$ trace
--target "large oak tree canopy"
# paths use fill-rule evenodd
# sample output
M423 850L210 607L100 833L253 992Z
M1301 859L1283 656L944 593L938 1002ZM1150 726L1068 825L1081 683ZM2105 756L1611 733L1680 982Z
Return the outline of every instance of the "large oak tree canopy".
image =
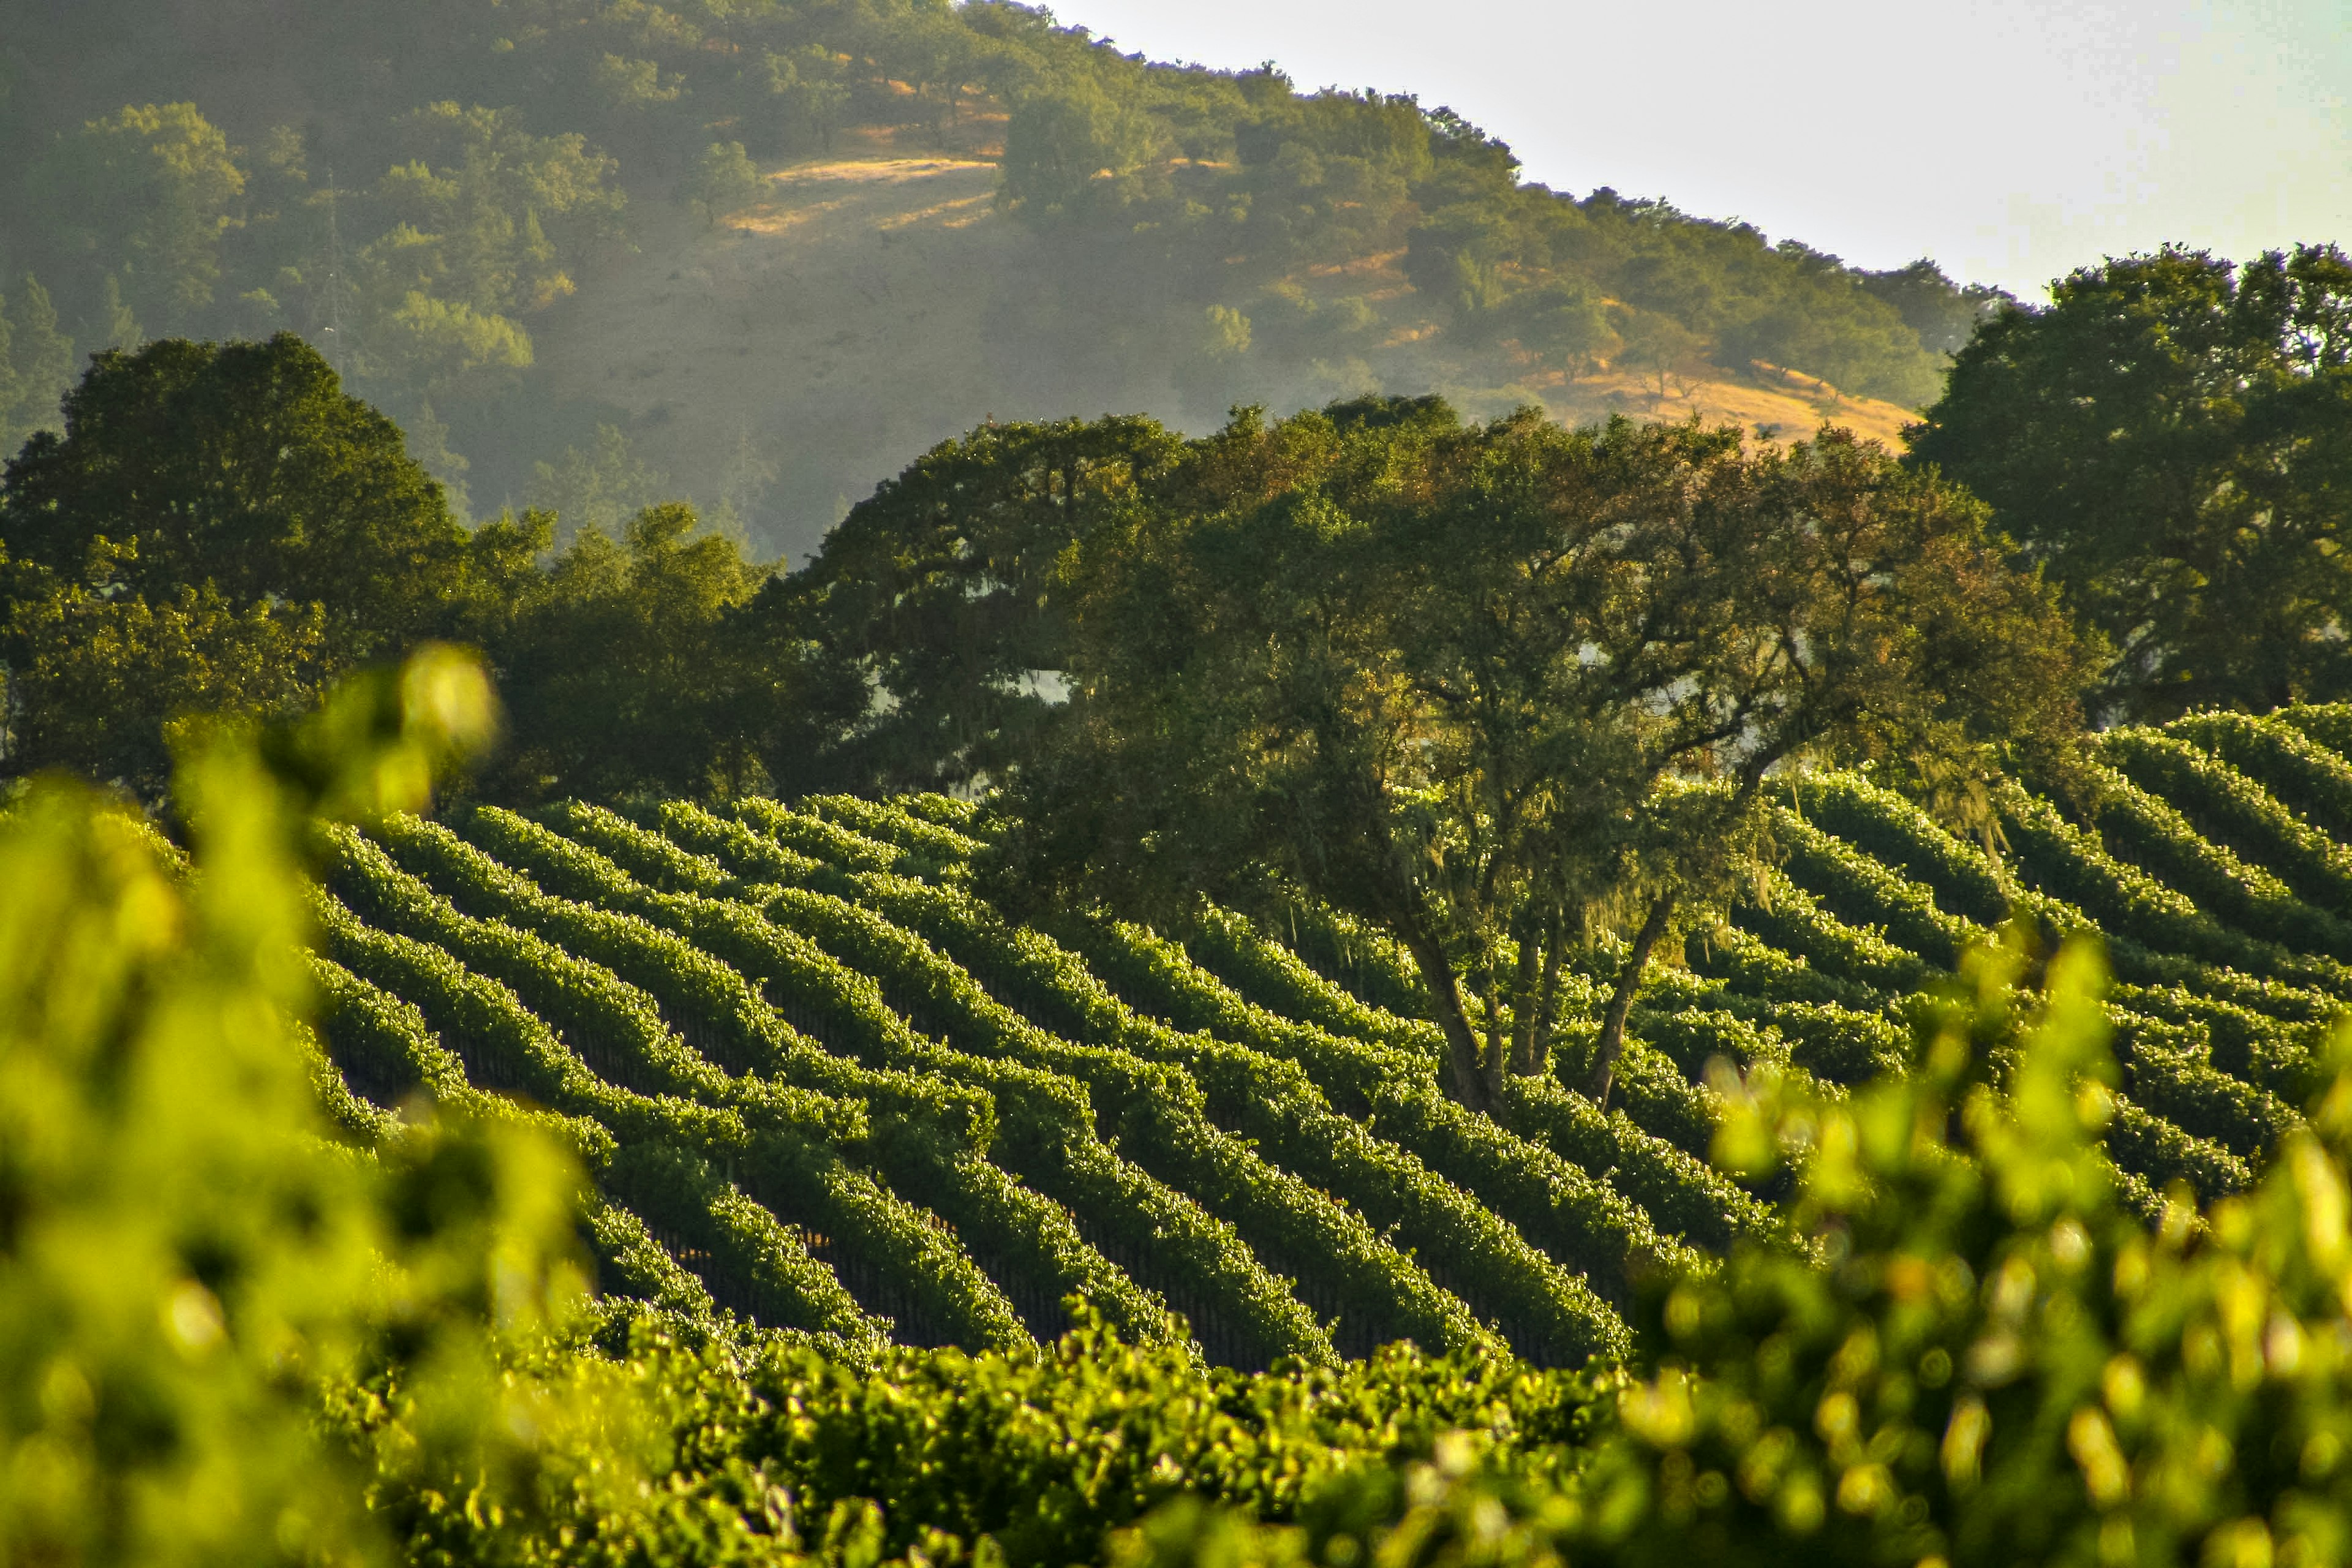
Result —
M857 778L894 788L950 786L1004 773L1023 753L1055 702L1036 689L1039 672L1060 672L1067 659L1067 632L1053 581L1063 551L1106 521L1141 503L1182 455L1183 440L1147 416L985 426L933 448L851 510L812 562L769 604L773 622L822 644L824 670L834 681L866 686L874 696L867 713L842 737L839 765Z
M2352 258L2331 246L2270 253L2240 267L2204 252L2174 248L2083 269L2058 283L2046 310L2008 307L1958 354L1946 393L1912 433L1914 461L1939 468L1988 501L2026 563L2043 567L2072 615L2111 645L2098 705L2119 720L2163 720L2200 705L2266 710L2352 692Z
M0 525L11 558L67 580L161 601L186 584L210 583L230 603L320 605L331 650L346 659L384 657L447 626L505 563L480 561L476 539L452 518L442 488L411 457L398 426L342 389L331 366L299 338L284 333L268 342L217 345L167 339L135 353L105 353L65 402L65 433L37 433L8 467Z
M1985 771L2003 750L2070 732L2079 674L2074 641L2038 584L2009 568L1975 501L1839 433L1786 451L1746 449L1736 433L1683 426L1563 429L1532 413L1467 427L1438 399L1351 403L1269 425L1249 413L1188 452L1150 505L1133 508L1076 540L1057 580L1070 639L1071 709L1019 784L1022 874L1133 905L1237 889L1270 874L1391 930L1415 956L1450 1039L1457 1093L1485 1105L1507 1059L1539 1060L1551 978L1593 910L1626 912L1633 944L1591 1074L1604 1098L1632 986L1684 898L1708 893L1725 876L1768 772L1801 757L1883 753Z
M0 637L9 680L8 772L64 764L151 793L170 776L164 726L193 712L289 710L306 705L336 673L438 637L479 641L503 614L541 542L513 525L494 524L470 534L452 517L441 488L410 455L399 426L342 389L331 366L299 338L283 333L267 342L202 343L175 339L100 355L64 405L64 432L37 432L6 468L0 505L6 615Z

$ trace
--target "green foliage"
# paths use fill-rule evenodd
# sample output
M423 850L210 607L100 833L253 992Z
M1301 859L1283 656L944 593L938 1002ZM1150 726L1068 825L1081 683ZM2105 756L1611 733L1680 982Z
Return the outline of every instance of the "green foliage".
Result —
M1410 951L1449 1046L1451 1092L1475 1107L1493 1102L1508 1047L1520 1072L1538 1070L1546 1052L1545 986L1590 919L1629 910L1635 934L1591 1068L1596 1098L1607 1096L1631 993L1678 903L1708 901L1752 832L1766 772L1806 754L1888 751L1983 777L1998 747L2062 746L2071 726L2072 642L2035 585L2006 569L1964 497L1904 479L1887 457L1837 436L1784 455L1746 453L1729 433L1629 426L1570 433L1528 415L1470 428L1436 400L1367 400L1266 426L1253 411L1187 451L1157 507L1139 507L1078 538L1060 581L1075 700L1016 785L1013 812L1025 820L1006 879L1162 911L1284 879L1385 930ZM1471 1026L1464 989L1478 995L1486 1039Z
M724 795L798 782L820 767L823 740L841 728L843 673L817 666L800 635L752 604L770 574L680 503L646 503L608 534L593 524L659 481L628 468L617 432L599 459L550 485L579 526L562 552L546 555L557 519L535 510L467 531L390 420L343 391L331 366L284 333L264 344L208 345L167 339L132 354L103 354L67 400L64 433L41 432L9 468L0 496L0 636L8 667L9 773L64 765L153 798L169 779L167 734L195 714L290 714L357 662L397 655L430 637L484 648L505 686L511 735L472 787L525 802L562 791L615 797L646 790Z
M575 291L563 257L616 234L623 196L608 183L616 168L576 134L543 137L523 131L514 112L440 101L418 108L404 119L397 141L408 156L383 174L362 205L363 221L383 233L354 248L351 265L355 305L353 374L414 394L481 393L531 364L533 347L520 319Z
M2337 840L2352 835L2352 767L2334 750L2313 740L2294 724L2294 710L2284 715L2259 720L2243 714L2215 712L2188 716L2166 727L2165 734L2178 735L2245 773L2284 806L2294 812L2317 831Z
M800 146L814 144L825 153L832 152L835 136L845 122L852 98L850 87L844 79L845 60L820 45L809 44L789 52L767 51L765 58L770 97L767 113L760 117L773 128L772 134L778 144Z
M67 401L64 434L39 435L9 466L1 524L11 560L64 584L166 601L178 587L212 582L239 610L257 601L322 606L331 649L342 661L382 656L450 625L476 595L500 588L489 537L473 542L451 521L439 489L407 455L400 430L383 416L341 390L331 366L298 339L282 335L265 343L212 346L169 340L133 354L102 354Z
M709 1447L757 1458L800 1488L813 1511L850 1497L882 1500L881 1550L905 1550L936 1531L969 1546L985 1532L1012 1564L1097 1561L1105 1530L1129 1523L1175 1494L1220 1500L1269 1518L1286 1518L1321 1484L1352 1466L1423 1453L1445 1433L1467 1430L1511 1447L1560 1441L1578 1431L1607 1384L1578 1374L1537 1373L1509 1363L1426 1357L1403 1347L1340 1370L1292 1369L1255 1377L1202 1373L1171 1350L1133 1350L1098 1328L1081 1327L1035 1365L956 1355L903 1355L862 1373L804 1356L761 1365L746 1381L760 1405L715 1425ZM704 1398L722 1410L732 1380L711 1376Z
M1260 866L1221 885L1265 923L1180 889L1173 941L1097 909L1024 927L1003 890L1003 799L739 799L730 818L682 801L451 813L462 835L405 815L434 757L367 747L429 713L478 739L480 679L437 658L269 742L236 787L369 826L275 839L278 898L299 932L298 849L329 869L308 964L275 936L270 1018L239 1050L285 1048L277 1093L361 1185L448 1149L505 1149L550 1257L571 1200L529 1173L565 1146L593 1182L576 1219L607 1296L551 1340L483 1332L476 1254L428 1351L366 1307L326 1373L328 1449L287 1423L316 1418L318 1382L268 1391L278 1437L236 1451L327 1498L373 1497L347 1539L439 1559L1009 1563L1215 1552L1246 1559L1778 1557L1823 1545L1848 1557L2121 1555L2116 1516L2159 1556L2259 1512L2276 1556L2330 1496L2306 1438L2335 1429L2318 1372L2267 1405L2198 1368L2195 1311L2227 1315L2269 1232L2196 1196L2280 1205L2281 1171L2320 1145L2293 1110L2334 1066L2322 1027L2352 989L2326 910L2345 710L2109 733L2055 801L1984 771L1983 844L1962 841L1862 773L1805 773L1751 793L1764 861L1711 878L1646 967L1613 935L1504 921L1459 1021L1496 1054L1538 1013L1553 1045L1477 1114L1438 1092L1446 1037L1412 955ZM1452 422L1433 405L1360 405L1325 422L1374 433L1341 462L1281 426L1279 457L1131 430L1163 467L1058 471L1020 450L990 547L1023 586L971 569L954 487L988 473L980 441L943 455L906 602L943 627L993 625L999 669L1039 648L1066 659L1088 704L1087 552L1191 530L1228 549L1274 489L1285 527L1347 546L1399 523ZM789 635L736 551L671 506L528 570L547 521L499 523L480 547L521 586L480 620L513 673L519 733L580 734L614 714L598 793L623 797L736 721L717 706L633 756L688 694L740 679L737 637ZM1221 573L1260 595L1401 581L1450 628L1507 620L1450 613L1432 552L1333 549L1309 573L1170 552L1149 585L1175 599ZM2126 984L2098 1007L2079 952L2032 973L2049 1021L2014 1041L2004 960L1963 958L1964 998L1936 977L2011 907L2061 933L2108 920ZM165 626L158 718L205 681L253 680L249 706L305 701L220 630L202 668ZM213 786L189 773L173 800L198 840L196 874L125 818L107 818L187 910L211 895ZM54 645L120 665L146 599L83 589ZM2020 1373L1984 1373L2020 1257L2074 1316L2019 1340ZM1390 694L1460 679L1480 648L1400 621ZM2137 1247L2184 1283L2160 1309L2085 1283ZM1958 1388L1993 1422L1976 1491L1944 1461ZM1932 704L1845 748L1976 744ZM1583 1093L1614 992L1625 998L1612 1110ZM2095 1388L2128 1486L2102 1498L2082 1415ZM2140 1426L2103 1391L2116 1354L2136 1356L2158 1412ZM2227 1432L2240 1460L2174 1486L2193 1424ZM1730 792L1673 778L1626 810L1697 814ZM2305 1358L2322 1340L2297 1262L2276 1286ZM1897 1281L1956 1256L1977 1291L1922 1296ZM850 574L829 591L887 647L888 612ZM2019 1220L2016 1182L2063 1167L2063 1202ZM908 662L940 710L989 676ZM1637 1380L1525 1368L1638 1352ZM74 978L68 991L136 1011L155 988ZM210 581L174 603L191 622L234 614ZM1461 492L1507 517L1507 462ZM197 1136L184 1130L125 1165L146 1179ZM369 1268L422 1267L382 1237L358 1248ZM2294 1458L2242 1458L2253 1432L2287 1432ZM1866 1327L1911 1373L1848 1354ZM1396 1351L1343 1365L1400 1335L1476 1363ZM1315 493L1280 491L1314 461L1341 474ZM305 1283L340 1289L362 1273L346 1258ZM233 1336L235 1292L197 1272ZM2207 749L2280 779L2293 806ZM1794 1230L1759 1198L1795 1188ZM2096 1265L2069 1275L2070 1223Z
M554 560L502 643L504 684L515 713L510 752L500 765L505 790L528 799L555 791L610 797L634 789L722 796L743 793L767 781L759 743L770 725L791 725L803 701L791 670L760 658L742 614L768 574L742 558L734 542L704 531L690 507L673 503L648 507L628 521L619 541L590 527Z
M2200 1214L2177 1196L2151 1224L2125 1208L2095 1139L2116 1112L2094 952L2074 947L2052 967L2042 1005L2030 1019L2006 989L2015 959L1980 949L1932 1014L1924 1070L1833 1104L1794 1094L1769 1069L1724 1080L1733 1104L1718 1149L1734 1168L1797 1167L1795 1217L1821 1249L1813 1258L1742 1247L1719 1274L1660 1289L1643 1324L1650 1361L1571 1468L1547 1470L1509 1448L1436 1447L1433 1464L1344 1479L1302 1500L1290 1522L1270 1527L1191 1506L1171 1507L1113 1543L1114 1562L1144 1563L1909 1563L2326 1561L2341 1541L2343 1379L2335 1344L2347 1190L2340 1082L2254 1190ZM1982 1080L1988 1047L2005 1066L1998 1091Z
M997 827L944 801L748 803L735 822L680 804L646 816L659 832L595 808L460 815L477 846L398 814L415 760L339 773L331 739L399 722L383 689L273 752L280 776L374 826L322 839L341 902L320 905L333 963L313 963L331 1068L292 1041L285 1094L320 1100L384 1171L432 1143L381 1107L551 1132L594 1178L583 1226L610 1300L583 1321L616 1363L470 1339L533 1401L540 1430L454 1492L398 1434L426 1405L338 1405L337 1431L373 1433L337 1484L374 1488L354 1528L465 1562L635 1539L699 1563L742 1552L1046 1563L1204 1551L1324 1562L1342 1536L1399 1561L1423 1550L1624 1560L1821 1550L1905 1564L1930 1549L1985 1555L2131 1519L2137 1539L2263 1512L2279 1540L2292 1529L2259 1488L2319 1484L2242 1458L2216 1485L2255 1489L2251 1504L2145 1480L2128 1466L2168 1440L2168 1410L2307 1437L2316 1406L2246 1403L2196 1362L2195 1293L2142 1310L2104 1286L2029 1336L2004 1317L2019 1256L2059 1288L2113 1276L2109 1255L2225 1283L2261 1249L2198 1261L2305 1220L2197 1231L2184 1194L2151 1241L2152 1183L2274 1196L2313 1136L2253 1080L2308 1084L2310 1003L2242 978L2199 992L2123 987L2101 1008L2079 953L2047 972L2047 1021L2011 1039L2005 960L1969 959L1969 991L1913 1006L1926 1031L1916 1070L1832 1094L1791 1062L1893 1050L1885 1017L1753 935L1718 934L1722 977L1667 969L1642 986L1614 1114L1547 1079L1507 1081L1504 1129L1435 1095L1430 1036L1285 960L1230 910L1202 925L1202 952L1319 1016L1255 1004L1137 927L1089 926L1074 950L1008 922L972 894L969 868ZM1881 798L1832 775L1810 781L1772 907L1802 910L1818 957L1892 987L1912 955L1820 906L1946 932L1958 918L1825 828L1824 803ZM1570 1260L1614 1291L1645 1279L1639 1375L1530 1373L1459 1310L1475 1302L1518 1350L1562 1353L1542 1308ZM1199 1361L1266 1360L1286 1304L1474 1346L1475 1363L1395 1350L1343 1367L1204 1372ZM1139 1279L1194 1308L1200 1341L1124 1345L1091 1320L1040 1358L1059 1307L1040 1287L1100 1295L1139 1326L1167 1321ZM1751 1183L1776 1149L1799 1163L1798 1240L1741 1187L1685 1152L1712 1142ZM2129 1500L2094 1496L2078 1413L2090 1401L2127 1464ZM1951 1414L1976 1398L1990 1420L1975 1490L1945 1466ZM411 677L407 710L467 714L480 688L438 665ZM2144 1373L2140 1426L2103 1393L2120 1353ZM1606 951L1560 987L1586 1039ZM1712 1268L1658 1237L1667 1227L1729 1254ZM157 886L187 898L207 887L160 864ZM523 1114L492 1090L520 1088L550 1109ZM2119 1076L2097 1044L2111 1026L2127 1058ZM2065 1264L2074 1223L2092 1262Z
M901 1063L926 1075L920 1079L835 1064L834 1081L903 1113L912 1084L932 1097L993 1098L1004 1109L1004 1152L1025 1179L1087 1217L1087 1228L1148 1280L1167 1282L1212 1339L1227 1324L1238 1335L1254 1318L1271 1316L1276 1344L1305 1325L1274 1304L1280 1289L1234 1241L1189 1203L1109 1154L1094 1137L1084 1089L1034 1070L951 1055L916 1037L883 1003L872 982L846 969L802 937L765 926L751 911L704 901L649 898L608 861L512 817L492 815L473 819L474 829L545 875L593 898L635 907L755 973L764 974L790 1014L845 1052L875 1063ZM688 1020L710 1017L709 988L732 985L737 1016L751 1011L751 1028L793 1036L730 968L671 934L656 934L644 921L552 900L483 858L450 854L446 841L428 835L407 840L415 850L442 849L434 864L501 912L614 964ZM1165 1331L1162 1312L1116 1274L1078 1257L1071 1283L1096 1282L1103 1307L1137 1332ZM781 1071L800 1078L816 1067L786 1054ZM1265 1353L1244 1336L1239 1353ZM919 1112L947 1121L943 1109ZM1067 1240L1045 1244L1066 1254ZM951 1206L961 1199L931 1191Z
M698 160L688 188L690 199L704 211L707 223L714 226L721 216L737 210L755 201L766 185L740 142L713 142Z
M2287 1212L2300 1209L2332 1169L2306 1133L2254 1204L2217 1207L2210 1240L2196 1246L2187 1207L2171 1209L2156 1235L2117 1207L2091 1140L2111 1112L2095 960L2079 951L2062 959L2001 1100L1964 1086L1972 1040L2003 1008L1999 962L1975 961L1979 998L1947 1007L1922 1075L1874 1089L1837 1109L1790 1104L1757 1079L1725 1131L1725 1152L1748 1164L1798 1151L1803 1183L1799 1218L1837 1247L1830 1270L1738 1258L1719 1283L1664 1293L1656 1315L1659 1373L1625 1400L1622 1444L1595 1464L1595 1514L1643 1499L1645 1517L1612 1550L1644 1558L1678 1542L1761 1561L1795 1538L1839 1561L2013 1560L2017 1555L2188 1554L2210 1533L2297 1529L2295 1458L2274 1468L2258 1454L2298 1455L2303 1431L2273 1442L2314 1366L2254 1360L2251 1376L2226 1376L2221 1358L2263 1331L2223 1304L2259 1290L2268 1313L2295 1313L2304 1226ZM2221 1438L2242 1459L2221 1474L2195 1468L2196 1444ZM1944 1144L1951 1111L1967 1130L1966 1159Z
M501 1384L494 1358L529 1343L577 1300L568 1223L576 1177L552 1145L500 1118L411 1129L364 1153L336 1144L319 1111L309 1037L297 1021L310 1004L295 822L306 808L371 812L414 804L451 746L480 740L488 694L470 667L428 659L395 681L349 691L267 769L250 744L225 741L191 756L179 786L196 844L191 870L165 853L148 827L67 783L42 784L0 821L0 877L13 891L0 917L0 1094L8 1156L0 1167L0 1378L16 1393L0 1415L0 1538L9 1557L88 1562L241 1563L375 1556L385 1530L366 1506L456 1484L485 1505L536 1516L537 1444L516 1416L550 1391L534 1378Z
M580 533L592 529L616 536L633 515L674 498L670 479L638 459L624 432L610 424L598 426L591 447L568 447L560 461L537 463L527 499L531 509L552 514L558 538L567 543Z
M1146 416L1038 425L985 425L928 453L856 507L770 607L782 624L817 641L842 684L853 681L879 699L850 727L838 763L849 778L917 787L997 775L1024 754L1056 696L1041 676L1056 679L1070 659L1069 634L1053 576L1068 544L1140 505L1182 450L1179 439Z
M64 433L41 431L8 466L0 498L0 546L5 552L12 773L65 764L154 794L169 774L163 739L168 722L196 712L288 712L312 700L328 679L363 660L397 655L431 637L479 637L528 565L528 545L499 527L469 536L450 518L442 490L408 456L400 431L373 409L341 392L331 368L299 340L283 334L267 342L217 346L167 340L134 353L103 353L66 401Z
M2352 262L2331 246L2263 254L2241 268L2204 252L2172 248L2084 268L2057 284L2048 310L2004 310L1957 358L1948 389L1914 434L1913 459L1936 466L1984 498L2027 560L2042 566L2075 616L2111 645L2099 697L2111 714L2158 721L2203 705L2267 710L2298 700L2334 700L2347 691L2338 626L2347 603L2342 481L2352 347L2345 324L2352 293Z
M556 808L542 826L495 811L465 819L476 840L581 904L551 898L437 831L402 829L388 841L463 900L622 966L656 1006L732 1062L766 1058L805 1083L816 1062L772 1042L798 1033L886 1071L910 1069L985 1090L998 1107L984 1161L961 1174L903 1154L877 1129L859 1153L892 1190L954 1221L974 1259L1040 1335L1052 1324L1029 1271L1069 1253L1020 1220L984 1247L971 1216L1004 1214L983 1172L1073 1205L1110 1279L1147 1280L1191 1314L1213 1360L1266 1354L1271 1289L1311 1308L1350 1351L1403 1331L1429 1344L1462 1343L1457 1300L1496 1317L1514 1345L1549 1358L1592 1330L1547 1324L1529 1303L1575 1304L1550 1269L1565 1262L1622 1300L1631 1282L1692 1268L1667 1231L1720 1247L1774 1228L1754 1199L1697 1163L1721 1125L1721 1099L1701 1082L1720 1060L1808 1082L1806 1068L1854 1082L1910 1060L1903 1031L1880 1005L1935 969L1872 926L1847 925L1819 901L1843 898L1860 920L1895 911L1928 931L1965 932L1927 894L1807 822L1781 826L1798 853L1733 914L1810 952L1829 973L1729 926L1705 935L1709 975L1666 969L1639 988L1622 1077L1625 1110L1613 1116L1546 1079L1508 1080L1500 1128L1435 1094L1431 1029L1333 999L1320 979L1286 979L1355 1034L1250 1005L1149 932L1108 923L1068 927L1076 950L1008 922L972 893L969 870L995 828L967 812L831 795L793 810L747 800L739 824L677 804L645 816L659 832L581 805ZM2206 971L2200 994L2135 987L2112 1012L2129 1070L2106 1141L2137 1205L2176 1178L2210 1194L2245 1189L2264 1150L2293 1122L2265 1083L2297 1094L2307 1048L2284 1018L2312 1016L2285 991ZM501 973L630 1081L656 1089L624 1042L632 1028L659 1055L661 1030L580 1011L601 983L560 981L579 961L428 923L415 928ZM1580 1073L1610 955L1596 952L1562 984L1566 1074ZM1232 1225L1223 1261L1160 1218L1158 1248L1136 1249L1129 1221L1172 1198ZM767 997L713 1006L679 966L759 976ZM720 1081L655 1069L709 1105L752 1103ZM1246 923L1227 913L1212 923L1228 963L1251 950ZM1135 1151L1143 1164L1120 1193L1096 1138ZM1813 799L1869 798L1831 774L1807 785ZM785 1016L741 1035L742 1008ZM1262 949L1245 973L1285 973ZM835 1075L827 1093L876 1096Z
M1155 194L1146 169L1159 162L1162 132L1118 72L1108 85L1094 70L1082 69L1033 89L1014 103L1007 130L1001 199L1039 225L1101 222Z
M9 761L18 768L67 768L94 779L120 781L143 795L159 793L172 773L169 740L178 725L198 715L227 713L283 718L309 708L330 669L323 616L314 604L307 612L274 608L265 601L235 610L209 582L201 589L185 587L159 605L137 595L111 597L75 583L15 605L9 622L9 696L16 710Z
M47 290L29 274L13 301L0 297L0 454L13 453L36 431L57 427L59 403L71 381L74 357L72 342L59 328L56 309Z
M79 134L60 140L37 177L60 223L58 245L74 273L101 272L121 279L122 305L166 331L184 331L214 302L221 279L222 239L239 220L235 211L247 182L223 132L205 119L193 102L130 107L83 126Z

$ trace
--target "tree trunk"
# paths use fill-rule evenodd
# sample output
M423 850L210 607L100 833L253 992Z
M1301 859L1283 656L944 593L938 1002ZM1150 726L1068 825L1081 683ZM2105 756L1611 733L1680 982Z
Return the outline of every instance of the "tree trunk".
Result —
M1563 914L1557 910L1548 928L1538 994L1528 1021L1527 1050L1516 1067L1521 1076L1538 1076L1546 1070L1552 1031L1556 1022L1559 980L1566 949L1573 934Z
M1496 973L1495 955L1490 950L1486 966L1483 1001L1486 1011L1485 1048L1481 1060L1481 1070L1487 1093L1497 1105L1501 1100L1507 1037L1504 1028L1502 1000Z
M1479 1044L1464 1010L1458 978L1441 945L1421 931L1401 932L1431 995L1439 1024L1447 1040L1452 1096L1467 1108L1492 1114L1496 1103L1480 1071Z
M1510 1069L1518 1076L1530 1076L1537 1069L1533 1067L1540 1006L1538 995L1538 974L1543 949L1557 948L1557 915L1544 921L1528 921L1520 933L1513 1000L1513 1023Z
M1675 894L1670 890L1656 896L1635 938L1612 993L1597 1045L1587 1093L1596 1106L1605 1108L1613 1079L1613 1068L1622 1050L1624 1032L1633 995L1643 973L1650 953L1665 929L1675 903Z

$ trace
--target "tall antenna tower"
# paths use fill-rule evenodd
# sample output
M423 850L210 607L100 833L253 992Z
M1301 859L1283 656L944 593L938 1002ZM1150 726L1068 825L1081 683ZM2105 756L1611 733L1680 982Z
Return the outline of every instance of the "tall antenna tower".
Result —
M338 192L333 169L327 168L329 207L329 322L325 330L331 340L330 358L340 380L347 378L346 338L341 306L342 283L341 277L342 261L338 217Z

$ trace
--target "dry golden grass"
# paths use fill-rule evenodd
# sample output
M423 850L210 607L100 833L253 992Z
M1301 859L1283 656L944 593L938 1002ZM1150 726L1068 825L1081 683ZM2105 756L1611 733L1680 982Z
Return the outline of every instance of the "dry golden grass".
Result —
M1657 378L1628 371L1585 377L1543 392L1543 402L1557 416L1572 423L1622 413L1634 417L1681 420L1696 416L1704 424L1734 424L1753 436L1783 442L1808 438L1824 425L1841 426L1895 449L1901 448L1903 427L1917 419L1916 412L1878 400L1845 395L1818 378L1790 374L1779 382L1734 376L1718 370L1693 380L1669 375L1665 395L1661 397Z

